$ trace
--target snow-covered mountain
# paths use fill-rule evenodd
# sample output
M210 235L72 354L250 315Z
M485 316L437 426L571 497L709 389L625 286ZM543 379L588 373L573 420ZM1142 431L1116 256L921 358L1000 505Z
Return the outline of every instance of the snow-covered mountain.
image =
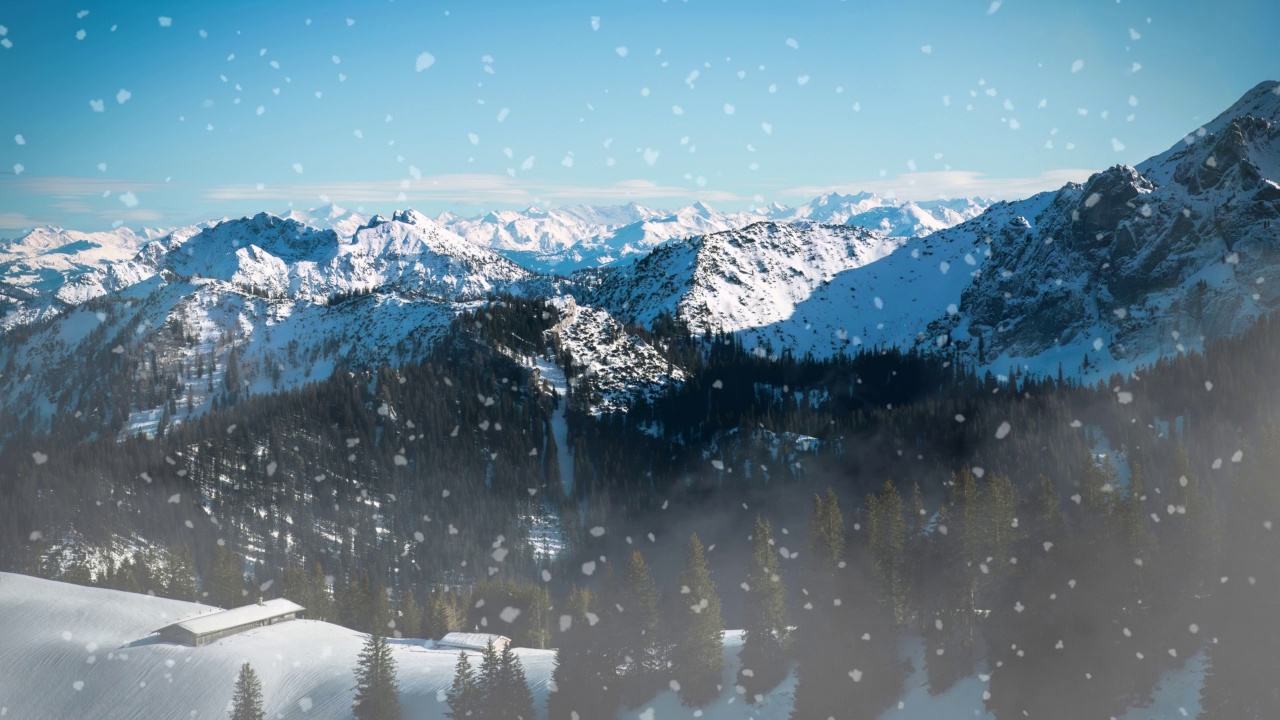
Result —
M106 232L85 233L54 227L46 227L33 230L13 240L0 240L0 329L4 330L51 317L68 307L132 283L144 270L129 262L143 245L156 235L156 231L135 232L125 227Z
M1024 365L1051 372L1060 361L1066 373L1124 369L1243 330L1260 315L1280 307L1276 249L1280 236L1280 83L1266 82L1255 87L1230 108L1169 150L1134 167L1117 166L1096 174L1082 185L1074 184L1012 205L1017 216L1008 220L989 214L933 236L939 240L989 238L990 257L984 269L958 298L958 312L933 324L928 335L948 334L975 354L982 336L981 362L995 366Z
M786 222L805 220L827 224L853 225L879 231L888 236L921 237L958 224L981 214L992 203L982 198L964 198L948 200L918 201L895 201L883 198L872 193L863 192L849 195L834 193L822 195L807 203L791 208L776 204L764 209L765 216L772 220Z
M606 308L627 321L649 325L662 313L685 320L693 332L746 331L780 322L793 317L798 306L808 300L813 293L841 272L875 262L891 252L906 239L890 238L858 227L809 223L783 224L765 221L738 230L724 231L662 246L635 263L584 278L596 284L587 294L588 301Z
M368 218L359 212L348 210L331 203L323 206L306 210L293 209L281 216L285 219L295 221L313 228L324 230L332 230L341 238L349 238L367 222Z
M800 220L865 227L891 236L918 237L956 224L979 214L989 203L980 199L921 202L897 202L866 193L855 195L827 194L795 209L776 204L752 211L722 212L700 202L669 213L634 204L604 207L576 206L552 210L496 211L469 219L445 213L436 219L446 228L536 270L563 273L633 260L670 241L736 229L765 220L788 222Z
M579 268L596 267L636 257L667 241L743 226L762 218L752 213L723 213L701 203L672 212L659 211L632 203L624 206L601 207L579 206L545 211L534 207L521 211L494 211L470 219L445 214L436 219L446 228L478 244L492 249L526 266L540 271L566 273Z
M42 423L61 410L80 407L115 384L151 388L159 377L174 378L163 392L141 392L129 414L126 431L152 430L168 410L176 422L204 411L224 388L243 393L266 392L326 378L340 365L396 364L423 355L447 327L458 309L497 292L549 293L549 285L505 258L448 232L423 215L409 211L372 219L350 239L267 214L222 222L189 236L175 233L145 244L131 260L107 266L107 276L120 277L120 267L137 270L106 295L74 307L52 322L34 326L0 346L0 367L25 367L23 377L9 371L0 376L0 401L7 407L30 407L34 420ZM99 419L108 416L109 406L94 409Z
M857 260L822 259L830 226L762 225L661 247L642 260L596 278L592 300L632 322L649 323L661 310L682 317L696 330L730 329L764 354L813 352L820 356L865 343L931 347L960 352L998 371L1013 366L1086 375L1123 370L1246 328L1261 314L1280 307L1280 290L1273 289L1280 210L1280 83L1259 84L1219 117L1172 148L1134 168L1118 166L1094 175L1084 184L1073 184L1020 201L997 203L964 222L922 237L865 239ZM774 206L769 213L847 220L878 202L872 195L834 197L794 210ZM788 245L755 244L747 238L765 228L803 238Z
M561 318L551 332L560 349L572 356L574 376L568 382L574 389L573 397L585 412L596 415L613 412L625 412L630 402L637 398L651 398L672 383L680 383L686 378L683 370L668 363L658 350L639 337L630 334L622 324L608 312L599 308L578 304L572 296L565 296L557 302Z
M731 331L763 355L849 352L866 343L937 348L999 371L1016 366L1088 376L1127 368L1243 329L1262 313L1280 307L1275 248L1280 222L1280 83L1261 84L1207 126L1137 168L1119 167L1022 201L998 203L952 227L915 238L903 229L886 232L845 224L875 213L924 213L942 223L977 211L982 201L896 205L867 194L823 197L796 209L773 205L762 212L787 221L721 213L700 204L666 215L636 205L515 213L492 220L432 219L411 210L370 218L350 231L359 215L328 206L292 219L262 214L150 235L39 230L0 246L6 335L0 350L0 403L24 409L36 423L83 406L101 418L124 409L105 400L105 384L135 387L127 428L152 428L168 408L179 419L204 411L233 364L240 392L265 392L327 377L335 368L399 362L423 356L460 310L501 292L573 300L575 323L559 327L554 337L587 372L583 400L592 412L606 412L681 376L657 351L624 330L624 323L650 325L664 313L683 319L696 332ZM568 280L530 271L509 257L520 252L549 257L584 228L608 227L610 234L570 245L635 259L577 272ZM162 377L175 378L162 391L152 385Z

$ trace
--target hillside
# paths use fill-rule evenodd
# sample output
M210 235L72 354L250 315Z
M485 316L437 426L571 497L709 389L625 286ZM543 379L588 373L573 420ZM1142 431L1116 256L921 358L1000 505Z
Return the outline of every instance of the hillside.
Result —
M148 720L177 717L224 717L241 663L250 662L262 682L267 717L349 719L356 659L366 636L338 625L302 619L252 630L197 648L160 643L150 634L161 626L214 609L205 605L74 585L0 572L0 631L6 639L6 650L0 656L0 711L17 720L92 716L104 720ZM794 677L786 681L760 703L748 704L733 690L742 638L741 630L725 633L725 690L720 699L699 711L681 705L674 692L664 692L638 708L617 714L623 720L699 717L709 720L781 720L789 716ZM437 720L445 717L444 695L452 681L457 652L435 649L432 640L392 639L405 720ZM881 720L922 720L940 717L991 717L982 707L983 680L972 676L941 694L928 693L925 673L919 669L904 685L902 703L880 715ZM1152 705L1126 713L1120 720L1152 720L1172 716L1180 708L1195 707L1200 667L1194 664L1185 672L1167 675ZM517 649L538 709L544 710L554 663L554 650ZM922 669L919 642L904 642L903 657Z
M94 717L105 719L146 720L177 717L224 718L240 663L250 662L262 681L268 717L349 718L356 660L365 636L340 626L303 619L240 633L199 649L156 642L150 633L162 626L211 609L207 606L115 591L81 587L0 572L0 631L6 636L5 651L0 654L0 705L14 719ZM430 649L430 643L419 640L395 640L393 646L406 720L438 720L448 706L441 700L451 681L458 653ZM535 696L545 703L553 652L523 649L517 652L526 667Z
M938 239L964 236L990 239L988 267L958 298L958 313L931 324L928 335L950 334L981 363L996 367L1023 366L1050 373L1060 361L1066 373L1090 375L1131 368L1244 330L1263 314L1280 306L1280 291L1276 287L1276 249L1280 231L1280 82L1260 83L1224 113L1165 152L1133 167L1117 166L1091 176L1082 186L1073 184L1019 204L1015 223L999 223L990 213L935 235ZM979 353L976 337L984 339Z

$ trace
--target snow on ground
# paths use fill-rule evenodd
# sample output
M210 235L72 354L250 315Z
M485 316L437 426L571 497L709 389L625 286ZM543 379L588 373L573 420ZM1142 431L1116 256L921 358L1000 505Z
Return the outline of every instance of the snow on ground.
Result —
M244 632L198 648L159 643L151 634L161 627L214 609L204 605L0 573L0 717L17 720L92 717L96 720L155 720L177 718L224 718L240 663L250 661L262 682L268 718L349 718L356 659L366 636L348 629L318 621L296 620ZM618 714L624 720L668 720L697 717L706 720L784 720L790 716L795 683L794 672L759 703L749 705L735 689L743 631L725 631L722 696L700 710L683 706L675 691L665 691L646 703ZM898 705L883 712L878 720L923 720L963 718L991 719L981 696L988 687L979 674L962 679L946 691L934 696L928 691L923 642L911 636L900 643L899 657L913 664ZM405 720L438 720L448 708L443 696L452 681L457 652L435 649L431 640L392 640ZM1197 716L1206 660L1200 652L1161 677L1147 706L1130 710L1119 720L1150 720ZM554 666L554 650L517 649L538 707L544 709Z
M1172 669L1163 673L1154 690L1151 703L1144 707L1132 708L1117 720L1167 720L1171 718L1197 718L1201 712L1200 695L1207 667L1206 654L1202 651L1191 657L1182 667Z
M573 475L572 449L569 443L566 416L568 397L568 383L562 368L555 361L537 356L534 360L540 377L550 383L552 392L557 396L557 404L552 417L552 438L556 444L559 474L563 491L567 496L572 493L574 476ZM544 458L548 454L544 448Z
M690 708L682 704L677 692L669 690L635 708L621 712L618 717L624 720L667 720L689 718L699 718L703 720L782 720L789 717L792 709L792 697L796 684L794 671L776 688L763 698L762 702L750 704L736 690L738 672L740 668L739 657L743 641L743 633L739 629L725 632L724 647L724 667L721 683L723 690L719 698L702 708Z
M569 381L573 389L570 397L576 406L595 416L615 412L623 412L639 397L650 399L662 393L668 385L682 383L685 377L683 370L670 365L659 351L639 337L628 334L625 327L608 312L599 308L578 304L571 296L558 299L562 318L553 330L562 348L569 352L580 372Z
M0 574L0 691L0 715L16 720L93 717L97 720L154 720L177 718L225 718L239 665L249 660L262 681L268 718L349 718L356 660L364 639L363 634L323 622L296 620L237 634L200 648L163 644L148 638L154 629L212 609L202 605L95 588L90 588L10 574ZM451 683L457 652L429 649L427 640L393 640L405 720L438 720L447 708L443 694ZM554 656L553 651L519 649L538 705L545 704Z
M897 706L882 713L879 720L934 720L944 718L977 718L981 720L994 720L994 716L986 710L983 695L987 689L987 684L977 674L962 678L945 691L936 695L930 694L927 670L925 666L925 646L921 639L915 636L903 640L899 648L899 656L912 662L913 672L905 682L902 697Z

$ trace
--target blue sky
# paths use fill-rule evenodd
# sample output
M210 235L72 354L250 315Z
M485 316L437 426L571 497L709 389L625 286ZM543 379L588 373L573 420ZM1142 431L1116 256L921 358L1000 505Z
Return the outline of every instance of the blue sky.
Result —
M1262 80L1280 78L1280 57L1271 46L1280 8L1274 0L1003 0L903 0L899 2L710 0L619 2L394 2L134 1L78 0L78 4L16 2L0 7L0 233L45 223L89 231L119 224L155 226L334 202L376 213L411 206L428 213L590 202L674 207L700 199L727 210L777 201L793 205L825 190L866 190L912 198L976 195L1017 198L1117 163L1135 164L1173 144Z

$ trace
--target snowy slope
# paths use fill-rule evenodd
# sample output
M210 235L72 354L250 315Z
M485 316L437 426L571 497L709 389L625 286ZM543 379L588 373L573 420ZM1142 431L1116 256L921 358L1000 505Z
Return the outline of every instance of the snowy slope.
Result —
M247 631L198 648L159 643L151 633L165 625L214 610L210 606L0 573L0 699L0 716L21 720L91 717L100 720L147 720L225 717L240 663L250 662L261 680L267 717L349 719L356 660L365 635L335 625L302 619ZM758 703L747 704L736 686L743 632L732 630L725 632L721 695L699 710L683 706L675 692L667 690L634 709L618 712L623 720L667 720L698 717L707 720L783 720L790 716L795 680L794 672ZM924 644L909 637L901 642L899 656L914 668L904 684L899 704L883 712L878 720L921 720L937 718L990 718L982 698L987 686L982 674L963 678L940 695L930 694L923 660ZM443 696L452 681L457 652L434 649L431 640L391 640L405 720L438 720L448 708ZM1161 677L1150 704L1124 714L1124 720L1197 716L1204 669L1203 653ZM523 663L536 706L544 710L554 665L554 651L520 648L515 651Z
M250 661L262 682L267 717L349 718L354 684L353 670L365 636L342 627L309 620L292 621L235 635L197 649L161 643L148 636L161 626L211 610L208 606L35 579L18 575L0 574L0 631L6 639L0 650L0 713L16 720L91 717L103 720L158 720L162 718L225 718L240 663ZM438 720L447 708L443 695L451 683L457 652L430 649L427 640L392 640L405 719ZM553 657L552 651L517 649L538 704L545 704Z
M620 322L604 310L576 303L572 297L565 297L558 301L561 321L550 331L559 346L573 358L575 375L569 380L571 401L588 413L594 415L626 410L635 399L642 397L651 399L665 390L668 385L682 383L685 377L682 368L670 366L659 352L639 337L629 334Z
M975 221L925 237L905 240L891 246L888 253L877 260L836 273L784 317L741 331L744 345L772 355L789 348L796 356L809 351L820 357L844 351L853 353L863 344L909 347L919 342L936 343L936 336L927 336L929 323L937 317L948 317L960 301L962 292L979 276L987 260L986 225L972 225ZM999 203L989 208L980 218L992 226L1013 223L1023 213L1033 213L1046 199L1039 196L1017 203Z
M14 240L0 240L0 329L5 330L52 316L70 304L76 304L121 286L131 274L143 271L124 266L113 272L113 265L127 263L148 238L125 228L99 233L84 233L52 227L36 229Z
M1127 370L1163 355L1199 348L1213 339L1242 331L1263 314L1280 306L1280 289L1276 285L1275 243L1280 235L1280 84L1268 81L1253 89L1229 110L1170 150L1134 167L1116 166L1049 195L1049 203L1037 212L1021 212L1022 219L1010 224L995 223L986 215L939 234L960 233L989 236L991 255L986 269L963 294L957 314L932 325L929 335L949 333L976 357L976 334L984 337L980 363L1000 368L1015 365L1052 373L1060 361L1066 373L1086 375Z
M1117 166L1079 183L1013 203L997 203L960 224L911 240L882 240L876 249L849 263L819 259L826 244L818 236L789 244L754 244L757 226L666 245L628 267L581 278L584 287L594 288L589 300L632 322L649 323L661 311L680 315L696 331L731 330L766 355L813 352L821 357L865 343L941 348L1000 372L1012 367L1090 377L1127 370L1165 355L1200 348L1211 339L1239 332L1280 303L1275 281L1275 243L1280 234L1280 85L1270 81L1253 89L1229 110L1167 152L1133 168ZM766 211L774 217L809 217L847 222L880 209L878 197L862 195L825 197L794 210L774 205ZM936 211L973 212L977 203L967 206L939 204Z
M397 364L423 355L464 305L496 292L548 291L538 280L512 262L449 233L418 213L373 219L351 239L267 214L223 222L184 238L176 233L144 245L132 262L145 270L117 289L46 324L33 327L0 345L0 366L25 367L30 376L0 375L0 404L32 409L41 420L57 412L103 412L86 404L112 371L133 372L140 387L157 374L177 378L176 422L207 410L218 391L234 348L243 392L255 393L288 388L326 377L339 365ZM134 408L126 431L153 430L163 411L157 406ZM208 375L192 370L207 365Z
M738 332L787 322L795 318L799 308L842 272L875 263L907 240L903 238L888 238L861 228L807 223L786 224L760 222L739 230L716 233L661 247L635 263L603 275L588 301L606 308L624 320L648 325L663 311L685 320L694 332L725 331Z

